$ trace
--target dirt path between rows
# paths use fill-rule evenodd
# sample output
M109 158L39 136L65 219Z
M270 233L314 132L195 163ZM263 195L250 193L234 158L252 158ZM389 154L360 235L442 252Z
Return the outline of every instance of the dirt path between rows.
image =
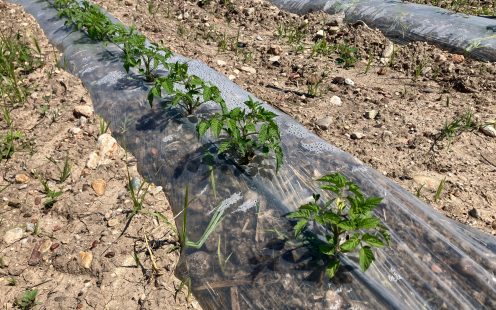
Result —
M389 41L380 32L360 23L353 25L343 24L341 16L332 16L322 13L299 16L283 12L266 1L224 1L113 0L96 2L128 25L134 24L152 40L163 43L177 53L202 60L257 96L292 116L330 143L348 152L392 179L449 217L496 235L496 142L494 126L485 127L481 130L480 125L493 123L496 116L496 64L480 62L447 52L425 43L414 43L400 46Z
M137 214L122 235L133 203L128 188L128 171L134 185L144 181L137 172L136 163L116 142L109 132L101 134L99 117L94 114L89 96L79 80L55 65L60 54L49 43L33 18L24 12L21 7L0 1L0 31L3 37L19 33L20 40L30 45L35 55L43 64L24 77L24 84L29 86L29 96L25 102L14 107L4 98L1 107L9 110L15 130L22 132L22 137L14 143L16 148L10 159L0 161L0 283L0 304L3 309L12 309L16 300L29 290L37 290L35 309L201 309L196 300L186 300L187 291L181 289L181 282L173 275L179 257L177 236L170 226L154 217ZM173 224L171 209L161 188L151 185L144 201L144 209L150 212L160 212ZM41 182L46 181L50 191L62 193L52 204ZM1 119L0 137L4 137L8 129L4 113ZM66 180L61 181L65 160L71 168ZM41 53L35 52L34 37L38 41Z

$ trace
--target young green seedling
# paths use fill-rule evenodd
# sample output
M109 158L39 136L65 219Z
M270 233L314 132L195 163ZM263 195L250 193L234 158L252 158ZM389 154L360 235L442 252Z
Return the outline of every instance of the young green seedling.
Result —
M198 77L193 75L188 75L188 64L176 62L170 66L170 70L167 76L158 78L155 82L155 85L149 90L148 99L150 106L152 106L154 98L162 96L162 90L173 98L167 102L169 105L174 107L179 106L189 115L193 114L196 109L205 102L213 101L221 105L221 107L225 105L219 89L217 87L207 83Z
M288 214L288 218L297 220L294 230L295 237L305 245L316 251L326 266L326 273L330 279L335 276L340 266L340 256L353 251L359 250L359 264L362 271L366 271L375 259L372 249L374 247L382 247L389 244L390 236L386 227L381 224L381 220L371 213L379 205L382 199L377 197L365 197L357 185L347 179L339 173L335 173L324 176L317 181L324 183L320 188L333 193L334 198L324 202L319 194L313 194L313 202L302 205L297 211ZM323 232L318 227L323 228Z
M239 164L244 165L248 164L258 152L267 155L272 151L274 153L276 161L276 171L278 171L283 161L283 156L278 125L274 120L277 114L269 111L262 107L261 103L254 101L251 97L244 103L250 110L248 111L238 107L228 111L224 107L221 113L217 113L210 119L201 121L197 126L197 130L200 137L204 136L209 128L214 137L221 137L218 154L227 153L232 154Z
M22 298L17 298L14 302L14 307L18 308L16 309L27 310L31 309L34 307L38 304L36 301L36 296L37 298L38 291L34 289L30 290L26 290L21 297Z

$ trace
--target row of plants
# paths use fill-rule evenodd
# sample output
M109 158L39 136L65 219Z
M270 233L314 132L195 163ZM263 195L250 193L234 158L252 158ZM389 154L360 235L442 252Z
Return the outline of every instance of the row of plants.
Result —
M188 73L188 64L179 62L169 63L171 52L167 49L158 45L146 44L146 38L137 32L135 27L126 28L122 25L112 23L98 7L86 1L79 3L74 0L55 0L54 5L59 12L60 16L68 19L67 23L87 32L89 37L96 40L117 45L123 52L124 67L128 72L132 68L137 68L144 80L153 83L148 95L148 100L151 108L158 99L167 96L164 106L181 110L187 116L194 114L200 106L208 102L213 102L219 106L219 111L209 117L201 118L197 125L198 136L203 138L209 130L213 137L218 138L218 154L226 153L242 165L249 163L257 154L275 154L276 172L283 163L283 153L280 143L280 133L275 119L277 115L250 98L244 103L249 110L238 107L229 110L218 88L196 76ZM336 273L340 263L339 256L359 249L359 262L362 270L366 270L375 259L371 248L386 246L390 239L387 229L381 224L380 219L372 215L372 211L380 204L381 198L366 198L361 192L359 187L340 174L336 173L324 177L318 180L326 184L321 188L333 193L333 199L324 202L319 194L314 194L312 203L303 205L296 211L287 216L294 221L294 238L301 244L315 250L326 266L327 274L331 279ZM187 238L186 227L189 198L186 188L183 216L183 229L179 234L182 247L200 248L208 237L216 228L224 217L223 210L217 209L202 237L199 241L193 242ZM140 187L134 193L135 208L132 213L141 212L143 199L148 191ZM159 76L156 71L161 66L169 72L164 76Z
M178 108L187 116L192 115L203 104L207 102L215 102L219 107L220 112L202 117L201 121L197 125L197 131L200 139L206 135L209 128L212 136L219 139L218 154L225 154L229 156L239 164L246 165L258 154L269 155L274 154L277 172L283 163L283 153L280 143L280 134L278 126L274 119L278 115L267 110L260 103L253 101L250 97L245 103L246 108L240 108L228 109L220 91L217 87L188 72L188 64L179 62L168 62L172 54L170 50L155 43L148 44L145 36L138 33L134 26L128 28L121 24L113 23L100 9L97 5L92 4L85 0L81 2L74 0L54 0L53 5L59 12L59 16L67 19L66 24L74 26L78 30L84 30L91 39L113 44L119 47L123 53L124 67L128 73L131 68L136 68L146 82L153 82L153 86L149 89L148 100L152 108L157 98L161 99L166 95L164 104L168 107ZM168 71L167 75L161 77L156 70L161 67Z

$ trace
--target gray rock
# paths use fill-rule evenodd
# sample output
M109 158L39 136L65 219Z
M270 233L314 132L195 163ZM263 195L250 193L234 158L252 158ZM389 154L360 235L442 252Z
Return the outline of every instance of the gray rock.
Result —
M374 110L370 110L365 113L365 117L368 119L375 119L378 114L378 111Z
M240 68L240 70L248 73L255 74L256 74L256 69L252 67L246 66L244 66Z
M480 218L480 214L478 210L476 208L472 208L468 213L471 217L478 218Z
M350 138L356 140L364 138L366 136L363 133L359 132L353 132L350 136Z
M93 109L91 106L87 105L77 105L79 106L75 106L73 112L74 116L79 118L79 117L83 116L87 118L90 118L93 114Z
M480 131L486 135L490 137L496 137L496 127L495 129L494 125L483 125L482 127L481 125Z
M350 86L354 86L355 84L356 83L352 80L348 78L347 77L344 81L345 84Z
M330 102L331 104L336 106L340 106L342 105L342 101L340 97L336 96L332 96L330 100Z
M322 118L317 121L316 124L322 129L327 130L329 128L333 121L332 117L328 116L323 118Z
M17 227L12 229L11 229L6 232L3 238L4 242L9 245L23 238L24 230L21 228Z

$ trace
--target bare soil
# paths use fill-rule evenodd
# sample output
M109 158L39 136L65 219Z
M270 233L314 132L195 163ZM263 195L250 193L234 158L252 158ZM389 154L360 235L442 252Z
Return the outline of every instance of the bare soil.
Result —
M344 24L341 16L331 16L321 12L300 16L281 11L267 1L223 1L112 0L96 2L128 25L134 24L153 41L160 42L180 54L202 60L257 96L290 115L330 143L348 152L392 179L445 215L494 235L496 231L496 139L482 132L475 126L454 135L452 139L442 137L441 132L444 126L463 116L473 115L473 120L479 125L493 122L496 115L496 64L480 62L460 55L451 54L434 46L419 42L402 45L393 44L378 31L362 23ZM312 50L318 40L326 38L328 45L355 48L356 63L347 69L342 63L343 55L331 47L326 55L312 55ZM317 85L316 94L311 92L309 85Z
M13 309L14 300L30 289L38 290L36 309L200 309L197 301L187 299L187 292L181 289L181 282L173 275L178 259L178 243L175 231L163 221L140 213L134 216L127 227L129 212L133 207L128 187L128 175L133 179L133 183L144 182L137 172L135 161L114 140L109 133L99 134L99 117L92 113L90 97L79 80L56 65L58 53L49 43L33 18L24 12L21 7L0 1L0 31L3 35L19 33L22 39L33 45L33 37L39 41L43 65L25 77L25 83L29 85L30 96L22 106L12 109L10 113L16 130L22 131L23 135L12 158L0 162L0 189L9 186L0 193L0 302L2 309ZM161 188L152 184L145 199L144 210L162 213L173 224L172 212ZM49 199L43 190L40 180L47 180L51 190L63 192L52 206L45 204ZM60 172L67 157L72 172L67 180L60 182ZM0 136L4 136L6 129L3 116L1 120Z

